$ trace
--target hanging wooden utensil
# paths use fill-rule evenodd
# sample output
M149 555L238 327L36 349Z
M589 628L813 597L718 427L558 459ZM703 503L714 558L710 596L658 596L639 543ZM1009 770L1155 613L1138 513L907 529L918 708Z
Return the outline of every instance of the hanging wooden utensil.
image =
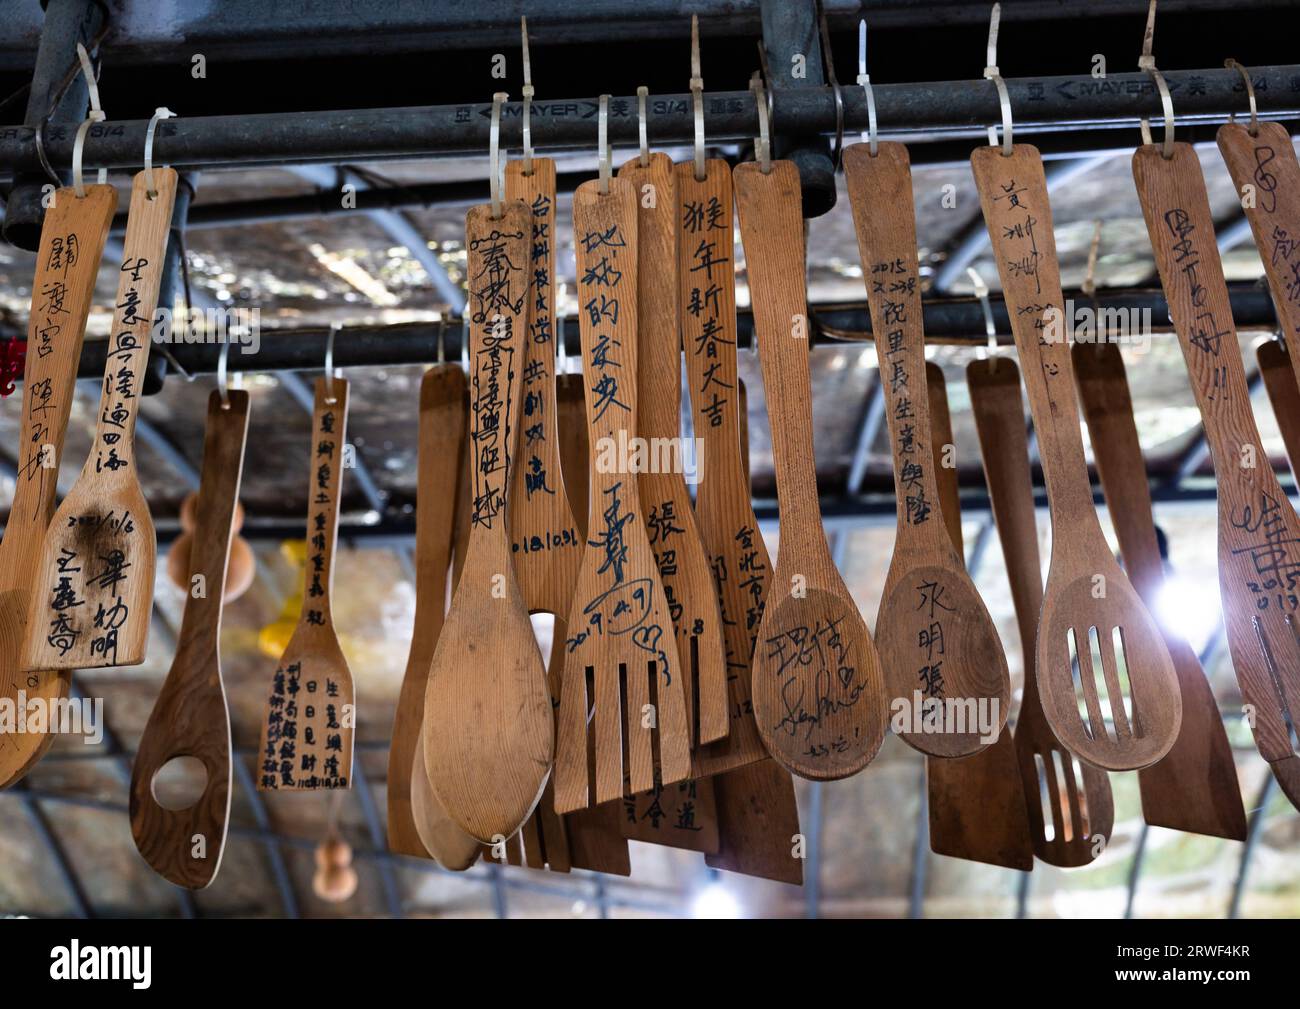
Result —
M1256 354L1261 376L1281 434L1294 479L1300 470L1300 386L1297 386L1296 375L1286 344L1279 340L1267 340L1257 346Z
M133 839L142 857L157 873L178 886L201 890L215 880L224 850L230 802L231 759L230 724L221 672L219 644L225 584L248 427L249 393L232 389L223 403L222 391L213 391L209 398L202 469L187 594L175 655L138 745L130 783L130 820ZM166 807L156 794L156 776L173 758L192 757L202 763L206 777L201 794L184 809Z
M1165 639L1179 679L1182 698L1183 720L1178 740L1161 761L1138 772L1144 818L1151 825L1244 841L1246 822L1233 756L1216 700L1195 652L1180 635L1165 633ZM1153 611L1164 580L1145 465L1143 460L1123 360L1118 347L1108 342L1091 345L1077 344L1072 349L1073 364L1096 463L1125 567L1134 586Z
M1010 701L1009 675L1003 650L990 616L944 526L944 517L927 443L932 434L924 383L924 340L911 173L907 148L887 141L872 155L868 144L853 145L845 151L845 171L871 311L894 462L897 509L897 539L876 624L891 697L926 716L906 719L900 738L923 753L945 758L973 754L996 740L1006 720ZM967 725L966 713L980 711L979 725Z
M422 842L412 814L414 757L424 758L417 744L423 722L423 708L428 675L445 616L455 510L460 495L446 491L457 488L463 468L467 414L467 390L464 372L458 364L440 364L428 370L421 381L419 408L418 480L416 505L415 578L415 610L410 651L397 703L389 752L387 798L388 847L393 852L421 857L431 854ZM419 801L429 802L427 794Z
M1005 561L1021 641L1024 666L1024 685L1014 741L1035 856L1059 868L1087 865L1102 853L1113 829L1113 801L1107 773L1074 758L1057 739L1043 710L1039 690L1037 636L1043 589L1027 432L1018 365L1011 358L993 357L968 364L967 379L990 499Z
M591 503L587 528L588 543L567 629L566 660L559 713L555 776L556 809L561 813L623 797L626 777L634 794L654 788L657 756L659 780L666 786L682 780L690 774L690 736L682 669L668 605L647 536L637 479L629 457L637 437L638 271L637 193L626 179L615 179L581 185L573 197L579 301L592 463L590 470ZM595 793L592 797L588 779L588 707L594 707Z
M271 683L261 732L259 789L266 791L305 791L351 787L355 714L353 679L334 627L331 599L346 438L349 388L346 380L326 374L315 382L308 501L308 547L303 606L299 622L279 661Z
M993 744L969 757L957 759L926 758L931 849L936 853L1031 872L1034 858L1026 800L1011 731L1004 727ZM932 361L925 364L931 438L931 458L945 527L959 558L964 552L957 471L954 458L944 459L945 452L952 453L954 444L943 369Z
M1295 612L1300 604L1300 521L1272 471L1255 423L1199 161L1191 145L1176 142L1168 160L1155 145L1142 145L1133 156L1133 173L1171 315L1185 357L1215 467L1219 507L1219 582L1229 647L1242 695L1253 711L1255 744L1285 787L1294 788L1300 778L1296 718L1300 710L1300 647ZM1292 803L1300 805L1300 792L1287 791Z
M1109 550L1095 513L1082 442L1047 189L1040 154L1032 145L1015 145L1010 156L990 146L972 153L972 166L1002 283L1037 431L1052 519L1052 551L1037 641L1037 675L1045 712L1057 738L1075 755L1103 769L1131 770L1159 760L1176 741L1181 717L1181 697L1173 667L1159 629Z
M507 515L507 495L518 446L528 284L525 272L530 253L531 211L521 201L509 201L494 221L489 205L471 208L466 222L470 303L470 430L473 453L473 504L468 559L437 647L427 689L424 722L425 767L439 803L462 829L485 843L513 835L540 799L554 753L554 725L545 669L513 569Z
M34 699L49 705L67 696L68 676L55 670L22 672L19 663L28 615L36 595L41 550L55 505L58 471L85 331L103 248L117 203L116 189L107 185L91 185L80 199L72 188L58 189L45 213L37 255L25 357L19 445L14 455L18 472L0 549L0 700L24 709ZM14 784L36 763L53 741L52 732L0 733L0 788Z
M148 193L147 172L134 179L115 309L93 446L79 478L58 508L46 534L32 592L22 664L23 670L59 670L137 664L143 661L151 622L156 544L153 525L135 466L134 436L177 181L173 169L154 170L155 193Z

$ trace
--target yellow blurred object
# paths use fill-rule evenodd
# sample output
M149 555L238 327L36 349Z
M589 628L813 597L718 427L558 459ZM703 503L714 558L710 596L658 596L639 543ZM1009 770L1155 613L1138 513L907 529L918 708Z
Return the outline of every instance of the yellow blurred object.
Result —
M276 660L281 657L290 640L299 621L303 603L302 576L307 557L307 545L305 540L286 540L281 543L280 552L285 561L295 568L296 589L286 599L276 620L262 628L258 636L258 647L262 654Z

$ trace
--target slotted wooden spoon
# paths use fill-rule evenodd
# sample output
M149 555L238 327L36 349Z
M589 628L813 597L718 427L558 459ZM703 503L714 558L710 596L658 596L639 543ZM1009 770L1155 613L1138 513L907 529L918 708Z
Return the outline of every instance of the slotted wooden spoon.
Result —
M134 436L177 181L174 170L158 169L153 172L156 192L149 194L145 172L134 178L115 308L93 446L79 477L50 522L36 570L27 623L22 667L26 672L137 664L143 661L151 622L156 544L153 525L135 467Z
M967 379L990 499L1005 561L1021 641L1024 666L1023 694L1013 738L1035 855L1043 861L1063 868L1090 864L1103 851L1113 829L1113 800L1107 773L1074 758L1057 740L1040 702L1037 641L1043 589L1027 432L1018 365L1011 358L991 357L968 364Z
M1125 770L1144 767L1163 757L1176 740L1181 720L1181 698L1174 669L1159 629L1110 551L1095 513L1082 442L1050 211L1041 157L1032 145L1015 145L1010 156L993 147L980 147L972 153L972 165L1005 296L1033 414L1052 517L1052 551L1037 640L1037 678L1045 712L1057 738L1074 754L1102 769Z
M1238 682L1251 711L1256 745L1296 805L1300 746L1295 739L1300 708L1300 639L1297 635L1296 610L1300 603L1300 521L1273 473L1256 427L1199 161L1192 146L1177 142L1168 160L1155 145L1143 145L1134 153L1133 172L1165 294L1188 368L1215 467L1219 509L1219 582L1227 637Z
M1031 872L1034 858L1025 794L1011 731L1004 726L993 744L970 756L958 759L926 758L931 850L940 854ZM945 446L954 446L944 373L939 365L928 361L925 366L931 437L931 460L945 527L959 557L964 551L957 470L954 457L944 466Z
M883 740L886 723L884 684L876 649L859 612L832 559L819 512L813 444L802 209L798 171L793 162L776 161L766 174L758 163L741 164L733 172L771 430L780 515L780 548L777 571L764 611L754 663L753 682L756 721L764 742L777 760L794 773L817 780L831 780L853 775L873 759Z
M924 342L912 183L907 147L886 141L873 156L867 144L852 145L844 153L845 174L861 256L886 403L897 498L897 538L875 626L891 698L912 709L939 712L943 719L912 719L900 738L923 753L949 758L973 754L996 740L1008 716L1010 689L1005 655L992 621L946 528L928 441L932 436L925 382ZM981 712L977 722L990 725L988 731L966 724L970 711Z
M37 255L25 359L19 443L14 457L18 471L0 549L0 698L17 708L34 699L49 705L67 695L68 676L57 671L21 672L19 662L44 538L55 507L58 467L73 396L85 329L105 240L118 201L115 188L108 185L91 185L82 199L70 188L58 189L45 213ZM0 789L16 782L39 760L54 739L51 732L0 733Z
M1144 817L1149 824L1237 840L1246 839L1246 821L1232 752L1215 697L1195 652L1181 636L1165 633L1166 642L1179 679L1184 719L1178 740L1160 762L1138 772ZM1124 364L1119 348L1110 342L1089 345L1076 344L1071 352L1095 460L1126 570L1135 588L1153 610L1164 581L1150 495Z
M545 669L512 565L506 497L518 444L528 285L525 272L530 255L531 211L522 201L508 201L495 221L488 205L471 208L466 221L470 302L470 431L473 454L473 503L468 558L437 646L427 689L424 719L425 768L439 804L464 831L484 842L508 838L521 826L541 797L554 752L554 725Z
M220 390L210 393L193 547L190 552L188 590L175 656L140 740L132 770L129 813L133 839L142 857L157 873L177 885L199 890L214 881L221 863L229 813L231 769L230 724L221 672L219 642L224 591L248 427L249 393L232 389L224 403ZM191 757L201 761L207 778L201 793L188 808L165 807L155 793L157 773L174 758Z
M1294 479L1300 470L1300 388L1297 384L1295 371L1286 345L1278 340L1267 340L1257 346L1256 355L1260 373L1282 437Z
M355 714L353 680L334 626L331 600L346 439L349 388L346 380L328 375L316 380L313 410L307 530L308 551L302 613L273 675L261 731L261 772L258 789L270 791L305 791L351 787Z

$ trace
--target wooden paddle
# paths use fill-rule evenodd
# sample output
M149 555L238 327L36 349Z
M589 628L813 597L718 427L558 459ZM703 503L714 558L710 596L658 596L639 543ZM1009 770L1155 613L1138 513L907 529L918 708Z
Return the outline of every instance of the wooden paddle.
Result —
M30 671L139 664L143 661L151 619L156 545L152 520L137 476L133 439L178 177L171 168L154 171L156 194L149 196L145 172L135 176L104 378L92 450L76 483L60 505L46 533L30 603L21 668Z
M1113 827L1113 801L1107 774L1073 757L1056 738L1040 702L1036 639L1043 596L1043 589L1028 442L1019 371L1014 360L999 356L969 363L967 378L991 504L1005 560L1021 641L1025 671L1021 706L1014 732L1014 743L1035 856L1050 864L1066 868L1089 864L1103 852Z
M439 364L425 372L420 388L416 534L414 554L416 604L410 649L397 703L389 752L387 799L388 844L390 851L420 857L431 854L421 840L412 813L412 777L423 771L412 766L417 754L423 764L423 750L418 748L429 669L445 616L458 483L462 474L467 414L467 390L464 372L458 364ZM425 804L432 798L425 794L418 800Z
M924 376L924 342L912 183L908 153L905 145L884 142L873 156L867 144L852 145L845 152L845 171L870 306L893 455L897 501L897 537L876 623L899 738L924 753L949 758L973 754L998 739L1010 705L1009 673L997 631L963 564L960 549L948 536L927 440L932 436ZM967 712L979 712L978 724L967 725ZM914 712L927 712L924 718L904 717Z
M351 787L355 714L353 680L334 626L331 599L346 438L349 387L345 379L326 375L316 380L310 449L307 535L308 551L301 617L273 675L261 732L261 774L257 785L263 791L308 791Z
M859 612L831 557L819 510L813 442L802 212L798 171L793 162L776 161L766 174L758 163L741 164L733 172L771 430L780 516L780 550L777 569L759 630L760 647L754 658L753 687L756 723L768 749L790 771L815 780L835 780L857 772L874 758L884 738L886 719L884 684L876 649Z
M1281 340L1267 340L1256 347L1256 355L1260 373L1282 437L1294 480L1300 469L1300 392L1288 349Z
M249 397L245 391L229 391L225 403L219 390L209 396L202 470L186 600L175 656L139 742L131 776L129 809L132 836L142 857L160 875L176 885L199 890L214 881L222 859L230 802L231 758L230 724L221 672L219 642L224 591L248 427ZM172 759L185 756L201 760L206 776L203 790L190 806L180 809L164 807L155 794L156 776Z
M1233 756L1215 697L1195 652L1181 636L1166 632L1165 639L1181 686L1183 721L1178 740L1161 761L1138 772L1144 817L1149 824L1244 841L1246 822ZM1123 360L1118 347L1112 343L1076 344L1071 353L1096 464L1126 569L1135 588L1153 611L1163 583L1163 565L1156 533L1145 464L1143 460Z
M1159 629L1111 553L1094 509L1081 436L1047 190L1040 155L1032 145L1016 145L1009 156L993 146L979 148L971 154L973 169L1026 380L1052 516L1052 552L1037 639L1037 675L1045 712L1057 738L1073 753L1096 766L1114 770L1136 769L1158 761L1176 741L1181 719L1181 697L1173 667Z
M1178 142L1169 160L1152 144L1138 148L1133 159L1134 176L1165 293L1188 367L1215 467L1219 507L1219 577L1226 632L1237 678L1250 713L1257 747L1296 804L1299 761L1295 722L1300 709L1300 649L1294 614L1300 602L1300 521L1272 471L1255 423L1199 161L1192 146Z
M25 358L19 445L13 456L19 470L0 548L0 700L23 710L32 699L50 705L67 695L68 677L56 671L21 672L20 660L28 614L34 601L41 550L56 499L58 469L73 396L85 329L105 240L117 203L116 189L107 185L91 185L80 199L70 187L57 190L45 213L37 255ZM0 789L16 782L37 762L54 739L50 732L0 733Z
M546 674L512 564L506 497L518 445L528 285L525 273L530 254L531 212L521 201L508 201L495 221L488 205L471 208L466 221L470 299L470 430L473 453L473 504L468 559L438 643L427 688L423 738L428 777L440 805L465 832L486 843L511 837L541 797L554 752L554 727Z
M956 759L926 758L930 845L935 853L1031 872L1034 855L1024 787L1020 776L1012 732L1004 727L993 744L968 757ZM943 368L933 362L925 363L931 437L931 463L937 485L937 496L948 535L960 558L964 549L954 443Z

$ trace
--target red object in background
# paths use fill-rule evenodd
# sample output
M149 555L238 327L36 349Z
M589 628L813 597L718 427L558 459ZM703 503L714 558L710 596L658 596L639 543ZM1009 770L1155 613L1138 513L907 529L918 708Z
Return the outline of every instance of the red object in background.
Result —
M22 376L26 353L26 339L21 339L0 340L0 398L9 397L15 390L17 380Z

